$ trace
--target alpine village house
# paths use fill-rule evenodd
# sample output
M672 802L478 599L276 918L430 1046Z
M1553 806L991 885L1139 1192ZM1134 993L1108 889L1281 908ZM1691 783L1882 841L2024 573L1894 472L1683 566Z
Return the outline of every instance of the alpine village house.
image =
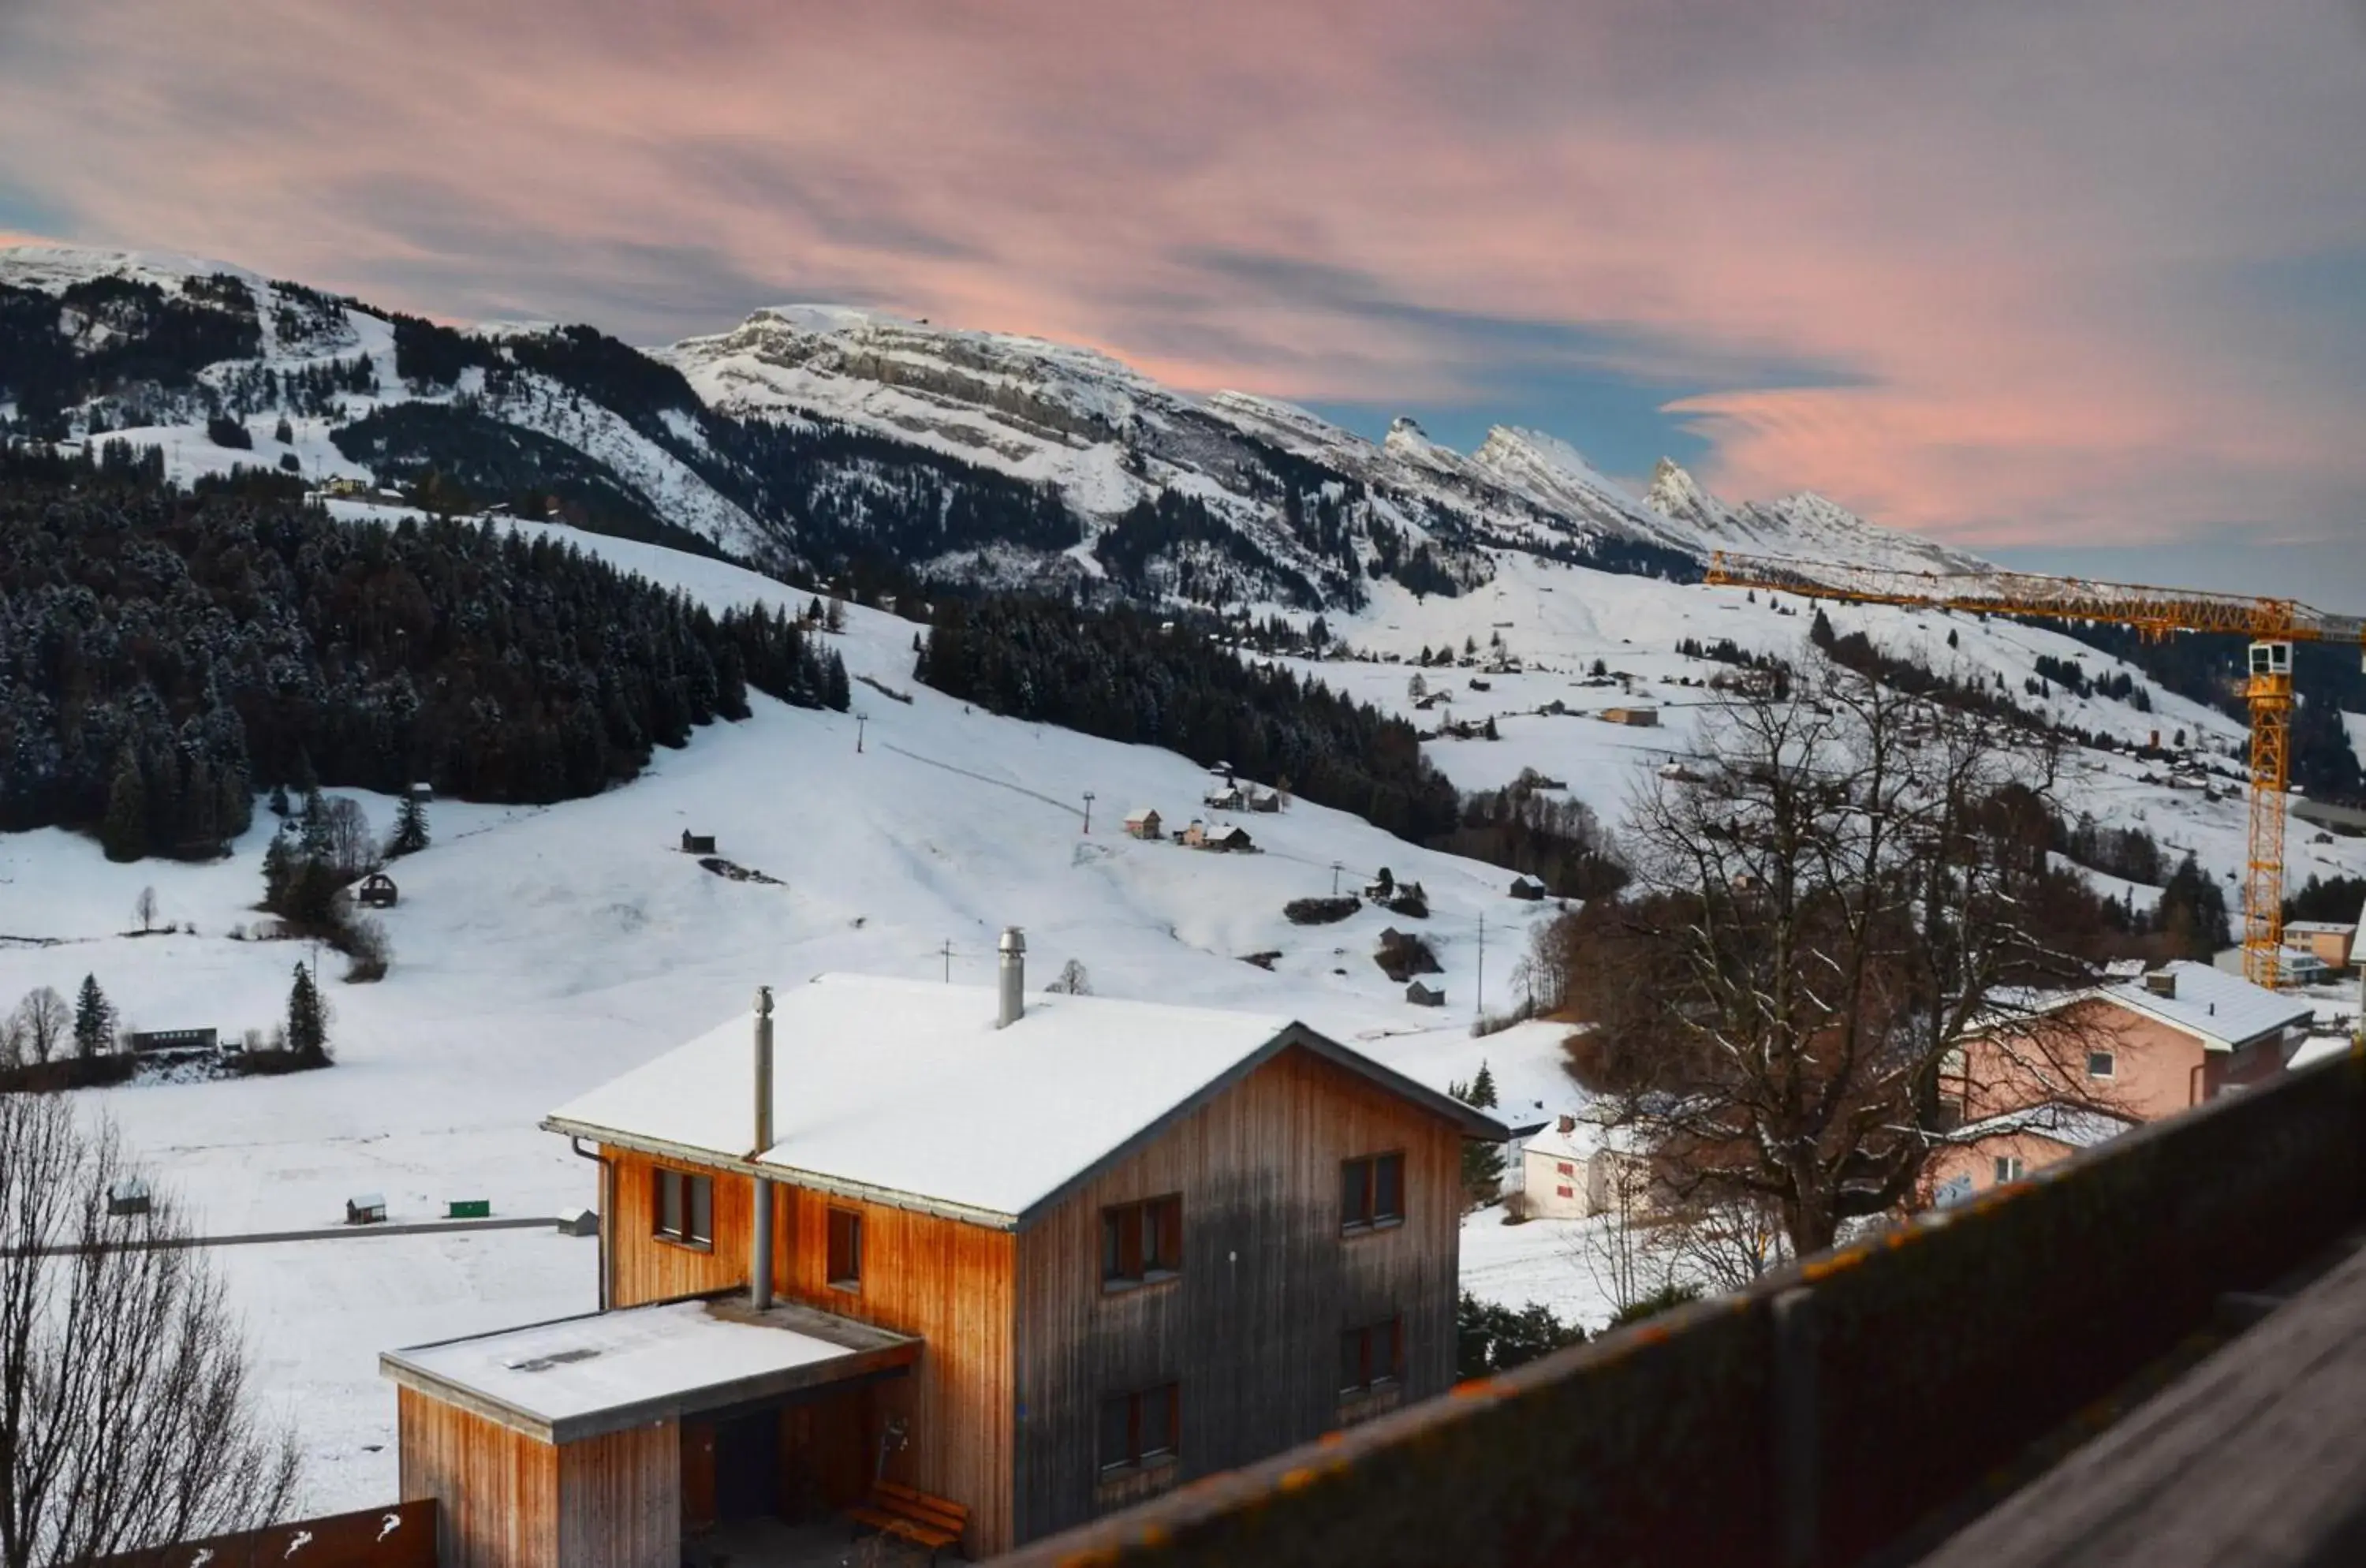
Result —
M1007 931L995 988L845 976L820 976L572 1101L543 1122L600 1165L600 1313L383 1355L381 1369L398 1386L401 1495L437 1498L443 1568L678 1568L686 1540L760 1516L889 1523L919 1543L987 1557L1211 1472L1235 1467L1450 1385L1454 1369L1461 1144L1508 1136L1496 1122L1298 1023L1279 1018L1023 990L1023 938Z

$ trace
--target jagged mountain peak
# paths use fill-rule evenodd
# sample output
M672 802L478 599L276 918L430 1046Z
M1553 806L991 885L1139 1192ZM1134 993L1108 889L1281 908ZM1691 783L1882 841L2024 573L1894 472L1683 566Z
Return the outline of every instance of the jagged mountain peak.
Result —
M1673 459L1663 456L1657 462L1645 501L1655 511L1673 520L1714 527L1724 524L1727 510L1684 468Z

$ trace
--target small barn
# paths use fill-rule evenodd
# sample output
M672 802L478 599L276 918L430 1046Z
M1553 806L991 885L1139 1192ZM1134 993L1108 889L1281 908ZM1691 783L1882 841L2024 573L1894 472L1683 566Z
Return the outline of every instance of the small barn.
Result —
M1531 901L1540 901L1546 897L1547 889L1539 880L1524 875L1515 877L1509 888L1509 896L1515 898Z
M1131 836L1138 840L1154 840L1162 838L1162 819L1155 808L1141 807L1129 813L1124 819L1124 829Z
M393 880L382 872L373 872L364 878L357 887L355 895L357 902L367 908L381 908L396 907L400 892Z
M680 837L682 852L693 854L711 854L716 852L716 838L714 834L699 835L684 829Z
M1281 808L1281 797L1279 791L1259 791L1253 788L1249 795L1249 808L1256 813L1279 813Z
M152 1211L152 1194L146 1183L137 1177L127 1177L110 1184L107 1194L107 1211L110 1215L125 1216L149 1214Z
M383 1224L387 1218L387 1205L383 1194L372 1192L349 1197L346 1206L345 1223L349 1224Z
M1178 841L1189 848L1223 852L1249 852L1255 846L1245 829L1231 825L1211 826L1195 818L1178 837Z
M1605 722L1637 728L1656 728L1660 722L1659 710L1651 707L1631 706L1614 706L1603 710L1600 716Z
M1442 988L1434 988L1416 979L1408 984L1405 994L1405 1000L1414 1005L1427 1007L1442 1007L1447 999Z
M1210 791L1203 798L1203 804L1208 809L1223 810L1240 810L1245 808L1245 799L1241 791L1236 787L1228 784L1221 788Z

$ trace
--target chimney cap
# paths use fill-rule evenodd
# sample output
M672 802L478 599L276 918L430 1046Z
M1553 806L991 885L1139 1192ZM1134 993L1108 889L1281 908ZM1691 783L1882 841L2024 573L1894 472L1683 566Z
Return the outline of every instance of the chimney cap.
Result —
M1573 1114L1562 1113L1558 1118L1558 1132L1564 1135L1574 1134L1576 1120Z
M1011 926L1004 928L997 945L999 952L1006 953L1022 953L1027 950L1021 928Z
M759 986L756 990L753 1007L755 1014L760 1017L770 1017L773 1010L773 995L771 986Z

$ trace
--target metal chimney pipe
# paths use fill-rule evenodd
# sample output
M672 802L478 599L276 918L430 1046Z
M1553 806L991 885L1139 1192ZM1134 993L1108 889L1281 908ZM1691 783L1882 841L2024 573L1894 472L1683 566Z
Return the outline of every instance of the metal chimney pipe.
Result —
M760 987L755 996L753 1141L750 1158L760 1158L773 1144L773 998L770 987ZM749 1295L750 1309L760 1312L772 1305L774 1185L768 1178L754 1178Z
M1008 1027L1018 1021L1024 1012L1024 963L1025 944L1022 931L1017 927L1005 928L999 940L999 998L997 1028Z

